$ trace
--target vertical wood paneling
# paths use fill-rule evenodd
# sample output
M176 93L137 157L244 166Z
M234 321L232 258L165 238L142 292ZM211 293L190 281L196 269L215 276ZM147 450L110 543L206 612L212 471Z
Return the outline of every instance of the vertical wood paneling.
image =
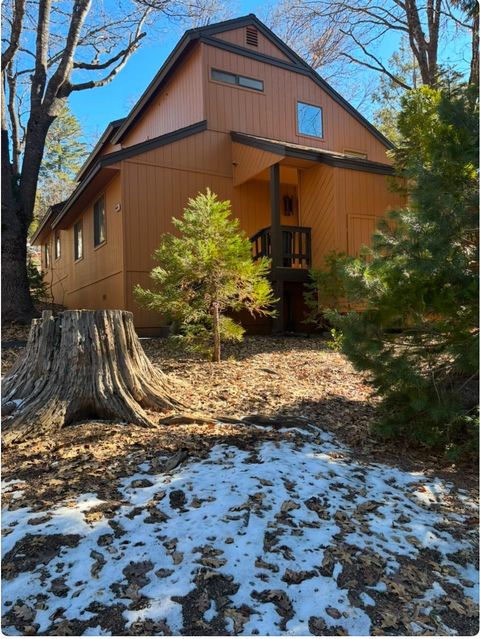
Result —
M161 135L200 121L204 119L203 81L202 72L203 67L202 58L202 49L199 44L190 52L188 56L177 68L174 75L161 90L121 143L124 148L132 145Z
M362 246L371 246L371 238L375 229L377 218L373 216L369 216L347 215L348 241L348 253L354 256L358 256Z
M300 185L299 189L301 206L300 218L302 226L312 226L312 254L314 267L323 267L325 256L333 250L357 255L361 245L371 245L371 236L378 221L390 209L405 205L402 197L390 191L387 176L324 166L317 166L310 169L300 171Z
M312 227L312 262L314 268L322 268L324 256L336 248L336 232L335 225L337 212L336 208L334 168L323 165L319 165L306 170L299 170L299 185L301 208L301 226Z
M84 259L74 262L74 243L73 224L68 230L61 231L61 257L58 261L53 259L53 232L50 236L52 267L45 276L55 302L73 308L124 308L123 286L117 276L123 271L123 236L123 210L115 211L116 204L122 205L120 176L114 177L74 221L82 220ZM93 244L93 204L103 192L105 199L106 229L107 242L96 249Z
M222 33L217 34L213 37L226 41L253 51L255 51L278 58L285 61L289 61L289 59L284 53L262 34L258 31L258 45L257 47L246 44L245 34L246 32L245 26L241 28L235 29Z
M264 81L264 93L207 80L206 117L211 129L230 132L232 130L339 152L349 149L365 152L370 160L391 163L387 156L385 147L359 122L308 77L254 60L248 60L239 55L206 45L205 50L205 74L208 78L212 67L236 73L246 73L246 66L248 62L248 75ZM324 139L300 135L296 132L296 100L308 102L322 107L323 117Z

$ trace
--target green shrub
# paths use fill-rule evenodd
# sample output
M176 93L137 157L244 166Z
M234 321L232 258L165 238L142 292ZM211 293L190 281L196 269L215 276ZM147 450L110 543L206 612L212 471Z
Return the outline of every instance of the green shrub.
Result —
M317 277L316 282L341 280L338 290L352 303L362 303L362 311L342 313L332 305L326 317L341 334L340 347L357 369L367 373L381 401L377 430L385 436L406 438L445 450L453 457L477 450L478 360L478 106L467 89L460 87L437 89L422 87L404 97L398 124L402 139L395 153L397 173L407 181L408 207L393 213L374 235L372 248L361 257L334 261L328 273Z

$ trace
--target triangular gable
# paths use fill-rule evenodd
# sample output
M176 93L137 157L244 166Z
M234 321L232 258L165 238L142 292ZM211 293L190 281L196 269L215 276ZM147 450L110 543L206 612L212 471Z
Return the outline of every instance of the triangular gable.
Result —
M126 134L157 92L184 57L190 47L197 41L223 48L228 48L235 53L281 66L309 77L333 99L374 135L386 148L390 149L394 147L390 141L323 79L297 54L277 36L253 14L215 24L193 29L186 32L129 114L118 129L112 140L114 144L120 143ZM241 46L233 42L229 42L227 38L238 37L234 32L249 26L255 27L261 35L263 43L269 42L270 51L279 51L287 60L281 59L278 54L273 55L256 51L254 46ZM234 34L229 37L228 33Z
M225 41L251 51L278 58L296 66L300 66L304 64L302 59L264 24L254 15L254 14L250 14L246 16L203 27L199 31L201 37L211 37ZM257 31L257 47L253 43L254 39L252 31Z
M388 149L394 148L393 144L373 125L332 87L304 60L253 14L198 29L199 40L208 44L229 50L238 54L286 68L309 77L328 95L366 128L380 142ZM259 51L254 47L247 45L240 33L249 26L254 26L262 36L262 42L269 41L270 53ZM286 59L281 59L278 55L272 55L271 51L280 51ZM235 40L242 40L241 44Z
M247 31L248 27L243 27L217 34L215 38L247 49L253 51L279 59L291 63L291 61L284 52L283 52L263 34L252 25L251 30ZM249 44L248 37L251 41L256 41L255 45Z

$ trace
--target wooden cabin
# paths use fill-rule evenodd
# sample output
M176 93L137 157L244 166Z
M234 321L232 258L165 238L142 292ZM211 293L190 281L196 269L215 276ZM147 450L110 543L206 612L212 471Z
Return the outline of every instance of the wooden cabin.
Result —
M402 204L399 196L389 190L389 177L393 171L387 152L393 145L253 14L186 32L127 117L110 123L78 174L78 185L68 200L52 208L41 223L32 241L42 246L42 267L55 302L70 308L124 308L132 311L139 334L161 334L163 321L157 313L137 307L133 294L134 285L150 286L149 274L154 265L151 257L163 234L173 231L171 218L180 216L189 198L209 187L222 199L231 200L233 214L251 239L253 255L269 255L272 260L271 278L279 301L277 319L253 323L247 327L254 331L304 330L302 290L311 267L321 267L325 256L333 250L355 254L363 244L368 244L377 221L388 209Z

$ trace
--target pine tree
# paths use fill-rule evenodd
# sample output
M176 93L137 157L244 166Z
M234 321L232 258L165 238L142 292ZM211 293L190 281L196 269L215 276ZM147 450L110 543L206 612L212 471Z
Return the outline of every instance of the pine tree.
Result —
M221 361L221 340L242 340L244 329L225 313L245 309L253 315L272 315L270 308L274 301L272 290L267 277L270 265L268 259L252 260L251 245L245 234L239 230L239 221L231 218L230 201L220 201L208 188L205 194L198 194L195 199L190 199L181 219L172 219L179 236L166 233L153 257L159 265L151 271L151 278L154 283L154 290L144 290L138 285L135 290L136 297L144 307L158 311L169 320L177 324L179 333L175 338L188 347L211 353L214 362Z
M469 89L449 86L441 89L423 87L404 96L398 123L401 139L395 154L397 171L405 179L408 207L393 213L373 237L373 248L362 257L343 261L343 293L349 300L363 305L363 312L331 312L326 315L341 333L340 347L358 370L367 372L376 391L381 397L379 428L384 435L407 437L430 445L445 447L452 454L459 454L469 445L476 451L478 387L478 104Z
M390 140L396 144L399 140L399 134L397 126L397 119L400 111L401 99L405 94L407 89L387 75L381 75L376 89L372 94L372 101L377 107L373 116L373 122L382 133ZM401 41L398 50L394 52L388 61L388 66L393 76L398 79L405 85L410 86L414 89L421 85L421 81L417 63L409 46L408 40L405 36Z
M75 186L75 177L88 153L88 145L83 139L83 134L81 126L75 115L70 111L69 106L65 105L49 130L46 141L44 155L40 169L36 196L33 226L31 230L35 228L39 221L46 213L49 207L66 199L71 193Z

